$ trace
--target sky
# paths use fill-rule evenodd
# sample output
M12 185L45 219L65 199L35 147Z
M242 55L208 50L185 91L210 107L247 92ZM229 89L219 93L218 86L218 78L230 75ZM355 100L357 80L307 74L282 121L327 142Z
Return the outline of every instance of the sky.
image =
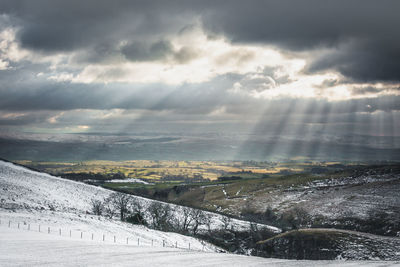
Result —
M243 133L269 136L286 135L301 138L305 136L400 136L400 50L399 17L400 2L396 0L343 0L217 1L114 1L94 0L78 1L40 0L34 1L0 0L0 134L9 136L34 133L54 134L77 133L135 133L139 132L222 133Z

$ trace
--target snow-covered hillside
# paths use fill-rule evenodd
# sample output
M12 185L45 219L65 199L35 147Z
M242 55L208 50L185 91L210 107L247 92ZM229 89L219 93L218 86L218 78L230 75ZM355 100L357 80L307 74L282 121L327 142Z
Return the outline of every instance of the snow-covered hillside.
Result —
M91 200L95 199L102 200L110 195L112 191L86 184L72 181L52 176L47 174L34 171L28 169L8 162L0 161L0 183L2 192L0 200L0 208L11 209L23 209L29 211L46 211L46 210L62 212L69 212L82 214L90 211ZM211 228L223 228L222 215L208 212L206 212L211 219ZM249 222L233 219L232 218L231 223L236 230L247 230L250 226ZM145 207L155 201L144 198L133 196ZM267 228L276 233L280 232L279 228L265 225L258 225L262 228ZM175 210L176 216L179 216L179 210L177 205L169 204Z
M7 162L0 161L0 183L2 192L1 197L1 207L9 209L44 210L50 210L74 212L85 212L90 210L91 199L103 199L109 195L110 191L100 188L56 177L43 173L36 172Z
M14 225L18 223L22 225L31 225L32 229L40 224L43 230L49 228L63 231L81 232L86 236L93 234L98 237L104 234L110 238L116 236L120 240L128 238L139 238L142 244L149 244L153 242L160 245L164 242L166 246L172 246L178 244L182 247L189 247L189 242L193 250L219 251L220 249L212 245L194 238L174 233L168 233L149 229L143 226L130 224L115 220L89 214L91 199L103 199L113 192L101 188L59 178L46 174L33 171L13 164L0 161L0 187L1 193L0 218L3 222L7 221ZM140 198L144 203L148 200Z
M152 230L142 226L133 225L110 219L89 214L92 199L102 200L110 195L112 191L98 187L64 179L31 170L6 162L0 161L0 188L1 192L0 203L0 218L14 222L37 224L41 224L55 228L76 229L95 234L106 233L110 235L116 235L125 238L129 236L142 237L142 241L148 243L155 240L172 244L178 243L187 248L190 242L193 249L217 251L221 249L205 243L193 238L173 233L168 233ZM211 228L223 227L222 215L211 213L207 213L211 219ZM230 220L234 228L245 230L251 226L247 221ZM139 197L135 197L144 207L155 201ZM179 210L176 205L170 204L175 212L174 216L179 217ZM278 233L279 229L268 226L262 226Z

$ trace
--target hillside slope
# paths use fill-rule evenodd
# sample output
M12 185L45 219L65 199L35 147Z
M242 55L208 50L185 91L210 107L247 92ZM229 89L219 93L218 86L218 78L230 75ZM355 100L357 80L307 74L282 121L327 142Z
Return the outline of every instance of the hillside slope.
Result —
M111 192L108 190L98 188L81 183L71 181L56 177L43 173L36 172L20 166L15 165L11 163L0 161L0 183L2 190L0 202L2 208L9 209L44 210L55 210L67 212L85 212L90 210L91 199L96 199L100 200L109 196Z
M287 232L273 237L267 240L258 242L260 254L265 256L292 259L310 259L314 260L323 259L330 259L363 260L400 260L400 239L395 237L386 237L358 232L334 229L317 229L303 229Z
M33 171L13 164L0 161L0 219L4 222L9 222L13 225L20 224L36 226L41 225L43 229L62 229L63 231L82 232L85 236L93 234L98 237L103 234L109 237L116 236L122 239L139 237L142 243L148 243L155 242L159 244L164 243L170 247L178 243L183 247L188 247L190 242L192 249L214 251L219 251L220 249L210 244L194 238L174 233L170 233L149 229L140 225L134 225L108 218L89 214L91 199L97 199L101 200L113 192L101 188L59 178L46 174ZM140 199L144 203L148 200Z
M212 251L220 251L217 247L194 238L174 233L168 233L149 229L139 225L134 225L90 214L91 199L101 200L110 195L112 191L98 187L55 177L47 174L36 172L14 164L0 161L0 218L14 223L23 222L33 224L42 224L54 228L59 228L77 230L98 235L104 233L111 235L121 236L125 238L129 236L141 237L142 241L149 243L153 241L164 242L171 245L178 243L182 246L187 248L190 242L192 249L204 249ZM212 213L207 213L211 220L210 228L217 229L223 224L222 220L224 216ZM237 229L247 230L251 225L246 221L232 220L232 224ZM154 200L131 196L139 200L143 206L148 206ZM176 205L170 204L174 211L174 217L180 216L180 211ZM279 229L263 225L272 231L279 232Z
M183 186L177 190L170 189L166 192L154 192L159 196L168 195L167 201L203 208L237 216L246 215L253 218L264 213L268 207L279 215L298 209L314 219L318 218L326 227L340 224L345 228L385 235L395 236L400 229L400 193L400 165L384 165L382 166L362 166L353 169L324 174L295 174L277 178L273 177L256 179L240 179L203 186L192 184ZM378 228L374 227L374 223L383 225ZM375 222L375 218L383 218L379 221ZM260 221L264 223L273 223L270 221ZM371 226L365 227L368 223Z

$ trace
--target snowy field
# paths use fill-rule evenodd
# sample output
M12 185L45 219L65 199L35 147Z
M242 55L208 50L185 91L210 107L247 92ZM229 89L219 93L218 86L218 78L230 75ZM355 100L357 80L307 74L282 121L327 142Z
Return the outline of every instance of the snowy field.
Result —
M78 215L70 213L46 212L36 213L19 211L19 212L0 211L1 226L10 226L11 228L24 230L32 232L39 232L57 236L66 237L75 240L100 241L104 243L128 244L137 246L138 242L140 246L168 247L189 248L192 250L205 251L222 251L218 247L195 238L171 232L164 232L151 229L141 225L134 225L116 220L111 220L103 217L90 215Z
M229 266L304 266L308 267L315 266L400 266L400 262L377 262L371 261L365 262L333 261L298 261L290 260L270 259L212 252L203 252L184 249L126 245L83 240L20 229L10 228L6 225L2 224L0 227L0 266Z

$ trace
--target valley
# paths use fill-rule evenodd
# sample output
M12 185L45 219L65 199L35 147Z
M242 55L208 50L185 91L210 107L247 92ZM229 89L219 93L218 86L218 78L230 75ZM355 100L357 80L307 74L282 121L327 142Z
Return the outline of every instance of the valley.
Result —
M186 233L177 231L187 208L204 210L210 220L208 224L200 224L199 232L194 235L189 232L188 238L196 237L209 243L208 248L215 251L222 250L246 255L304 260L340 259L359 260L399 260L397 249L375 254L367 251L396 246L400 232L399 203L400 167L395 164L378 165L327 163L287 163L275 164L275 169L267 169L267 163L245 162L208 162L202 166L199 162L162 162L156 167L152 161L129 162L97 162L73 164L69 163L29 163L29 167L54 172L80 174L76 176L60 178L19 167L14 168L10 162L2 167L3 178L0 182L8 197L1 199L2 217L9 220L17 215L19 221L37 222L38 218L54 226L66 219L92 225L75 227L93 232L110 231L117 222L119 235L128 235L132 225L94 215L91 211L90 203L93 199L104 200L114 191L125 193L138 200L147 222L151 222L152 218L146 210L159 201L170 203L171 216L178 219L177 225L169 229L178 233ZM125 175L129 168L135 169L142 168L144 172L157 169L187 173L191 170L213 171L220 176L216 179L205 181L166 181L159 179ZM191 242L193 249L198 241L184 241L179 237L183 246ZM108 179L89 179L95 174ZM296 246L305 247L305 252L300 253ZM269 176L251 176L260 172ZM69 201L72 193L78 201ZM173 246L175 237L170 241L165 241ZM315 249L328 252L316 254ZM16 181L6 177L19 177ZM353 233L348 237L342 235ZM202 240L199 244L203 249ZM119 173L124 175L115 177Z

